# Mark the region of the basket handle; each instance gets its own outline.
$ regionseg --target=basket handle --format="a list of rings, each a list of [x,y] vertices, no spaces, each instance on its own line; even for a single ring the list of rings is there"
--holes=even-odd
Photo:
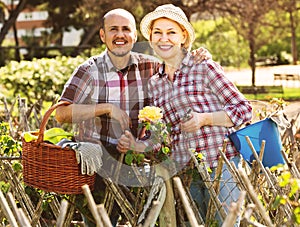
[[[54,110],[58,107],[61,106],[69,105],[71,103],[67,101],[61,101],[57,103],[52,106],[48,109],[43,117],[40,127],[39,133],[37,141],[38,144],[42,143],[44,138],[44,132],[46,127],[47,121],[48,123],[49,118]]]

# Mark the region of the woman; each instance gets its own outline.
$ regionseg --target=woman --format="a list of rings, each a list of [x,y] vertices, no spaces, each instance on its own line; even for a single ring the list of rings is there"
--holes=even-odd
[[[204,156],[204,161],[212,170],[212,177],[217,166],[219,157],[219,149],[227,135],[232,132],[233,128],[241,125],[251,120],[252,116],[252,109],[249,103],[237,89],[232,82],[227,79],[221,66],[211,60],[204,61],[198,64],[193,64],[193,58],[189,51],[195,38],[195,34],[192,26],[188,21],[186,16],[180,8],[167,4],[158,7],[143,18],[140,25],[141,33],[149,42],[155,52],[163,61],[158,73],[149,80],[149,96],[151,105],[159,107],[163,110],[163,120],[171,126],[172,149],[171,156],[181,169],[190,162],[190,155],[187,149],[193,149]],[[145,142],[137,141],[127,132],[120,139],[118,147],[121,152],[125,152],[128,148],[143,152],[147,145],[157,149],[157,144],[153,144],[150,139]],[[207,193],[200,175],[196,173],[191,186],[191,192],[194,199],[200,203]],[[223,180],[228,184],[221,191],[220,195],[235,195],[236,184],[229,185],[231,177],[224,164]],[[238,164],[240,155],[230,141],[226,148],[226,157]],[[201,215],[204,219],[206,211],[207,200],[205,205],[198,204]],[[189,109],[191,110],[190,117],[184,120],[182,119]],[[237,197],[225,199],[227,204],[238,198]],[[221,202],[225,200],[220,197]]]

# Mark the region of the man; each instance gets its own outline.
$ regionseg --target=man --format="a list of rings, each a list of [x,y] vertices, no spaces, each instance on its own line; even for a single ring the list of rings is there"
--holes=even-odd
[[[146,88],[148,79],[155,73],[159,63],[157,59],[147,55],[136,53],[131,51],[137,40],[137,33],[135,20],[133,15],[124,9],[114,9],[104,15],[99,34],[102,42],[106,44],[106,50],[98,56],[93,56],[77,68],[66,84],[60,100],[70,102],[70,105],[57,108],[56,113],[56,119],[60,122],[78,123],[83,122],[82,134],[84,138],[91,138],[100,140],[105,149],[114,159],[118,159],[119,153],[116,148],[118,141],[125,129],[129,129],[134,136],[138,138],[138,111],[147,104],[147,92]],[[210,58],[210,54],[204,50],[203,58]],[[103,184],[100,183],[102,187],[98,189],[96,184],[95,192],[103,190]],[[116,224],[116,217],[111,217],[113,224]],[[107,168],[111,168],[110,164],[105,163]]]

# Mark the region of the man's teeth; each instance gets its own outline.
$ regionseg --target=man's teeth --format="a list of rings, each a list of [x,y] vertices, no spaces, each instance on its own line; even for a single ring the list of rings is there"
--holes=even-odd
[[[116,45],[121,45],[125,43],[125,42],[118,41],[114,43],[118,44]]]

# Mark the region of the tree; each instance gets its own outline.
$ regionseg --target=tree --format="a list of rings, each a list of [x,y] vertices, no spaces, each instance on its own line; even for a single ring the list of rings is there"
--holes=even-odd
[[[260,47],[274,39],[279,32],[278,28],[279,28],[278,24],[273,21],[268,21],[268,14],[275,11],[278,7],[277,2],[273,0],[209,0],[211,1],[203,0],[196,0],[192,1],[185,1],[185,4],[189,9],[190,14],[196,13],[204,15],[208,13],[214,17],[222,17],[227,18],[240,36],[248,42],[249,52],[249,59],[248,63],[252,71],[252,85],[255,86],[256,54]]]
[[[19,14],[25,7],[28,1],[29,0],[20,0],[18,3],[18,4],[15,9],[11,9],[10,12],[8,20],[4,22],[3,26],[0,32],[0,46],[1,46],[4,40],[6,35],[11,27],[13,27],[17,18]]]
[[[47,25],[52,28],[52,33],[56,34],[57,36],[56,44],[58,45],[62,45],[63,34],[64,32],[69,30],[71,25],[72,26],[77,26],[80,19],[81,18],[77,18],[77,14],[76,12],[82,3],[82,1],[80,0],[67,1],[55,0],[51,0],[43,4],[43,8],[48,11],[49,16],[47,21],[46,24]]]
[[[99,24],[100,20],[106,12],[115,8],[122,8],[127,10],[131,12],[135,16],[137,24],[137,27],[139,27],[139,24],[143,16],[147,13],[155,9],[159,5],[164,4],[171,1],[164,0],[148,1],[141,1],[139,0],[134,2],[134,8],[131,0],[116,0],[112,2],[111,0],[83,0],[81,5],[78,9],[78,15],[80,15],[81,23],[84,23],[84,34],[81,40],[80,45],[85,45],[91,42],[95,37],[98,43],[99,41],[98,34],[99,28]]]
[[[277,31],[274,26],[274,21],[272,22],[268,21],[267,15],[271,12],[276,9],[277,5],[273,0],[247,0],[249,1],[241,0],[227,0],[226,2],[222,2],[215,5],[218,13],[223,16],[228,18],[232,25],[236,30],[244,39],[248,41],[249,51],[250,51],[248,64],[251,68],[252,72],[252,86],[255,86],[256,54],[260,47],[267,43],[271,40],[276,36]]]
[[[293,59],[293,64],[296,65],[298,59],[297,54],[298,56],[297,45],[296,41],[297,39],[296,31],[298,24],[299,19],[300,1],[296,0],[277,0],[278,2],[279,9],[280,9],[285,13],[287,13],[289,21],[289,25],[291,37],[291,51]]]

